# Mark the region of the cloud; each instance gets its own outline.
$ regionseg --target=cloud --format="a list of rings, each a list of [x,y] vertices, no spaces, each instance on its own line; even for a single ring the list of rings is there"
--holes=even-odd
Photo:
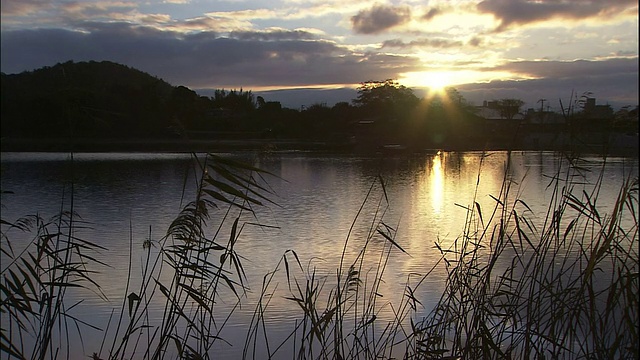
[[[51,0],[1,0],[0,4],[2,11],[2,17],[9,16],[27,16],[42,10],[51,9],[53,5]]]
[[[118,12],[132,10],[130,9],[135,9],[139,6],[133,2],[119,1],[97,1],[93,2],[71,2],[59,4],[56,6],[61,12],[66,14],[84,18],[95,16],[111,15],[114,10]]]
[[[162,25],[159,29],[182,32],[213,31],[222,32],[247,30],[253,28],[253,24],[249,21],[240,18],[224,17],[218,17],[211,15],[208,16],[193,18]]]
[[[51,20],[71,19],[80,20],[85,20],[102,18],[109,19],[115,13],[123,13],[137,8],[138,4],[126,1],[98,1],[86,2],[72,1],[59,3],[49,0],[2,0],[2,15],[3,19],[9,19],[19,17],[28,17],[37,18],[39,22],[32,24],[32,27]]]
[[[428,11],[421,17],[422,19],[427,21],[432,19],[436,16],[440,14],[442,11],[438,8],[432,8]]]
[[[613,76],[607,81],[601,81],[587,78],[577,79],[541,79],[521,81],[493,81],[489,83],[466,84],[456,87],[466,99],[477,105],[481,104],[485,100],[492,100],[504,98],[517,98],[525,101],[525,108],[536,108],[538,99],[547,99],[546,104],[550,106],[552,111],[561,112],[560,100],[565,108],[571,101],[571,96],[580,96],[586,92],[591,92],[593,97],[597,99],[599,103],[607,103],[616,108],[628,105],[638,105],[638,92],[637,81],[624,76]]]
[[[108,60],[128,65],[164,79],[175,85],[183,85],[193,88],[239,88],[254,89],[262,87],[305,87],[309,85],[349,85],[372,79],[397,78],[400,73],[414,71],[420,66],[419,61],[413,57],[368,53],[356,53],[329,41],[313,38],[310,34],[298,31],[255,32],[243,31],[224,37],[215,32],[183,33],[175,31],[161,31],[151,27],[137,26],[126,23],[94,23],[85,25],[90,31],[80,32],[76,31],[47,29],[12,31],[3,32],[0,52],[2,72],[14,73],[68,61]]]
[[[578,96],[586,92],[591,92],[599,101],[609,103],[616,107],[627,105],[638,105],[638,56],[634,58],[617,58],[599,61],[573,61],[569,62],[551,61],[530,61],[514,62],[489,69],[497,71],[508,71],[540,77],[532,80],[517,80],[493,81],[489,83],[463,84],[458,87],[465,97],[477,104],[481,104],[483,100],[491,100],[509,97],[522,99],[526,102],[528,107],[535,107],[537,100],[543,98],[548,100],[552,110],[560,111],[560,99],[567,106],[572,92]]]
[[[150,24],[164,23],[170,20],[170,16],[163,14],[143,14],[138,11],[139,4],[129,1],[115,1],[101,0],[88,2],[74,1],[49,1],[29,0],[17,3],[13,0],[2,0],[2,30],[48,28],[72,28],[79,29],[78,24],[98,21],[109,22],[126,21],[134,23]]]
[[[598,61],[579,60],[573,61],[517,61],[494,67],[491,69],[498,71],[505,71],[538,78],[542,77],[547,78],[567,79],[574,78],[605,77],[615,75],[625,75],[638,77],[638,56],[628,58],[614,58],[606,60]]]
[[[351,18],[353,30],[357,33],[362,34],[376,34],[407,22],[411,17],[411,10],[407,7],[396,7],[380,5],[377,5],[368,10],[363,10]]]
[[[483,44],[483,39],[477,36],[475,36],[469,40],[468,44],[474,47],[477,47]]]
[[[637,8],[639,3],[635,0],[611,0],[607,1],[595,0],[573,0],[569,1],[547,0],[485,0],[478,3],[477,8],[481,13],[486,13],[491,14],[501,22],[495,30],[498,32],[506,30],[517,24],[521,25],[545,21],[555,18],[569,19],[576,20],[596,17],[604,19],[626,11],[630,8]],[[635,15],[637,18],[637,10]]]
[[[229,37],[240,40],[249,41],[275,41],[298,40],[309,40],[316,39],[315,35],[307,31],[299,30],[273,29],[274,30],[260,31],[233,31],[229,33]]]
[[[241,20],[271,19],[278,17],[282,14],[280,12],[268,9],[253,9],[249,10],[244,10],[221,12],[210,12],[203,14],[213,18],[229,18]]]
[[[446,48],[459,47],[463,46],[463,42],[455,40],[451,40],[440,38],[433,39],[422,39],[414,40],[409,42],[405,42],[400,39],[387,40],[382,43],[381,48],[396,48],[400,49],[429,47],[432,48]]]

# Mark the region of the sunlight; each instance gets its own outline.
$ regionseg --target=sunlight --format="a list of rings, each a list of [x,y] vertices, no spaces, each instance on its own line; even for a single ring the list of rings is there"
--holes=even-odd
[[[438,214],[442,211],[444,204],[444,195],[445,187],[444,172],[442,166],[442,157],[443,155],[439,150],[438,153],[432,157],[432,165],[430,178],[431,184],[432,208],[435,213]]]
[[[448,73],[442,72],[430,73],[425,80],[425,84],[430,90],[435,92],[442,93],[445,89],[451,85],[451,79]]]
[[[500,71],[489,71],[467,70],[457,69],[459,70],[434,70],[402,73],[398,81],[407,87],[416,88],[428,88],[431,93],[442,93],[444,89],[462,84],[489,82],[493,80],[506,79],[521,79],[522,77],[508,72]]]
[[[419,87],[427,87],[430,91],[438,93],[443,93],[446,88],[452,85],[452,72],[444,71],[438,71],[434,72],[430,72],[414,73],[416,77],[415,81]]]

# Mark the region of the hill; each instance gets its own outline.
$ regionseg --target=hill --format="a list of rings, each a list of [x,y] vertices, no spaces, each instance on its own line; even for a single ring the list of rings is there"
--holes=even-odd
[[[101,138],[165,137],[179,108],[177,98],[183,97],[197,98],[196,93],[183,87],[176,87],[158,78],[138,70],[119,64],[107,61],[97,62],[80,62],[76,63],[72,61],[18,74],[1,74],[1,133],[3,138],[49,138],[78,137]]]

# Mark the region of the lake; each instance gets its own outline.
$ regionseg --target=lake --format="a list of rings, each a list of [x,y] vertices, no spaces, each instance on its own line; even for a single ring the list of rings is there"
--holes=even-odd
[[[549,152],[453,152],[400,156],[393,153],[367,157],[296,152],[217,154],[223,157],[248,162],[269,172],[260,183],[273,192],[265,206],[253,205],[254,213],[231,211],[223,203],[211,211],[206,230],[211,237],[221,228],[216,238],[223,245],[230,236],[232,221],[238,216],[242,230],[233,249],[240,255],[246,278],[242,280],[247,289],[239,305],[232,292],[224,287],[214,310],[221,323],[228,314],[232,314],[219,336],[223,338],[214,348],[216,358],[236,358],[241,356],[265,276],[273,272],[286,252],[292,274],[296,266],[290,250],[294,251],[303,268],[327,280],[329,289],[345,249],[344,264],[353,263],[368,238],[367,247],[374,254],[383,254],[390,249],[383,282],[379,284],[379,321],[393,321],[393,305],[402,300],[407,284],[416,285],[423,275],[430,274],[413,293],[420,303],[414,316],[419,318],[429,313],[442,294],[448,274],[436,244],[449,249],[464,232],[470,209],[481,209],[482,221],[488,223],[505,184],[510,184],[510,196],[527,204],[521,208],[536,226],[543,228],[553,191],[553,178],[571,176],[575,194],[592,193],[593,185],[600,176],[604,177],[597,195],[599,209],[612,209],[621,186],[626,179],[638,177],[638,158],[615,158],[583,157],[580,162],[581,172],[568,174],[563,156]],[[131,290],[139,287],[145,254],[159,252],[158,243],[186,203],[194,199],[198,172],[192,155],[163,153],[80,153],[72,155],[59,153],[3,153],[1,160],[2,220],[13,222],[25,215],[38,214],[46,219],[72,207],[88,226],[77,231],[79,237],[106,248],[92,255],[109,266],[95,266],[92,277],[100,286],[103,297],[89,291],[75,290],[68,294],[70,304],[83,300],[73,311],[74,316],[102,329],[106,328],[113,310],[119,312],[124,298],[131,257]],[[285,339],[300,317],[300,306],[290,299],[286,272],[281,263],[268,290],[269,303],[265,317],[270,341],[277,344]],[[80,358],[99,351],[104,336],[102,332],[87,326],[81,328],[83,346],[73,346],[71,358]],[[17,253],[34,235],[3,226]],[[366,258],[360,275],[374,276],[380,255]],[[373,231],[380,220],[391,229],[393,243]],[[149,304],[151,316],[162,317],[163,301]],[[291,358],[292,349],[287,344],[276,358]],[[170,281],[171,275],[163,274],[160,280]],[[509,262],[495,265],[505,270]],[[151,249],[142,245],[151,239]],[[3,272],[8,258],[3,254]]]

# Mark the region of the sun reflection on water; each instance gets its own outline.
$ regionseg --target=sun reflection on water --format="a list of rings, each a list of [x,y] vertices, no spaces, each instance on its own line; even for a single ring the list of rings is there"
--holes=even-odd
[[[422,306],[417,309],[416,317],[427,315],[443,293],[448,276],[435,243],[445,250],[451,248],[464,230],[468,209],[481,208],[486,226],[491,229],[490,218],[505,179],[513,180],[513,194],[518,193],[533,211],[526,214],[534,221],[544,221],[549,173],[556,171],[555,159],[548,154],[528,153],[458,153],[445,151],[408,159],[329,156],[309,154],[284,154],[261,158],[258,166],[277,176],[268,182],[276,194],[277,206],[256,208],[255,213],[243,213],[242,222],[258,222],[269,227],[245,226],[235,246],[248,272],[244,284],[249,288],[240,308],[234,310],[237,300],[231,291],[223,291],[216,308],[217,313],[225,317],[234,311],[221,337],[233,344],[219,342],[215,357],[237,359],[257,303],[263,299],[260,290],[267,273],[271,273],[287,250],[293,250],[303,266],[291,266],[291,273],[304,282],[303,267],[327,283],[324,289],[329,293],[345,250],[344,269],[358,257],[365,243],[369,252],[360,272],[366,284],[371,284],[382,252],[392,248],[383,280],[376,292],[381,304],[396,304],[405,297],[406,285],[412,286]],[[118,307],[125,291],[122,280],[128,276],[130,228],[135,241],[147,238],[152,224],[154,240],[161,237],[180,204],[186,162],[158,161],[136,162],[107,160],[79,162],[75,170],[80,179],[75,185],[75,207],[86,220],[96,224],[82,234],[110,250],[101,255],[114,268],[92,275],[112,302],[82,294],[71,299],[83,299],[84,310],[79,306],[75,314],[105,328],[113,308]],[[13,164],[11,171],[3,172],[2,187],[15,191],[11,198],[3,198],[3,218],[27,214],[32,210],[27,204],[44,204],[54,211],[60,206],[56,190],[61,187],[63,169],[56,162],[44,161],[33,167],[30,162]],[[288,290],[288,272],[281,268],[275,273],[273,295],[269,301],[267,326],[272,338],[285,338],[300,316]],[[615,199],[620,181],[628,176],[629,165],[609,160],[608,181],[603,184],[600,200]],[[406,252],[399,251],[381,236],[369,238],[376,221],[384,213],[384,222],[398,230],[394,239]],[[212,210],[208,229],[214,231],[225,217],[226,209]],[[380,322],[395,321],[396,311],[389,306],[376,313]],[[152,317],[162,315],[165,300],[160,297],[150,305]],[[144,258],[145,250],[137,241],[133,251],[133,261]],[[503,263],[497,262],[494,269],[498,274],[511,265],[510,259]],[[378,207],[387,196],[391,205],[387,213]],[[221,240],[229,237],[231,222],[221,230]],[[97,330],[85,330],[88,337],[100,339],[101,335]],[[84,343],[88,349],[99,349],[100,343]],[[377,188],[363,207],[373,182]],[[379,174],[385,181],[384,194],[377,180]],[[631,171],[637,177],[638,165],[635,159]],[[505,163],[512,162],[505,177]],[[140,285],[133,278],[132,287],[137,289]],[[141,263],[134,263],[133,268],[142,269]],[[123,208],[132,209],[127,212],[117,211]],[[172,280],[159,278],[167,283]]]
[[[432,157],[432,161],[430,181],[431,197],[432,210],[438,214],[442,212],[444,201],[445,181],[443,168],[442,163],[442,154],[439,150],[438,153]]]

